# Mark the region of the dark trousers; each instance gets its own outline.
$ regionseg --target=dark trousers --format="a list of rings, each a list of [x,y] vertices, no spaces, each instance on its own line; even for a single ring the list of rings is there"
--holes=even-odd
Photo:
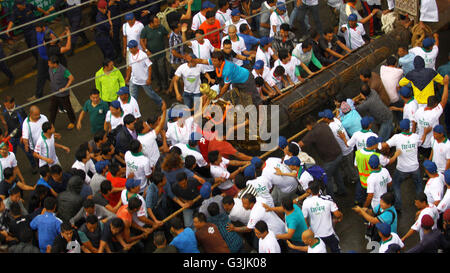
[[[1,61],[0,64],[0,71],[1,71],[9,78],[13,78],[14,76],[13,74],[4,61]],[[2,47],[0,47],[0,59],[6,58]]]
[[[46,81],[49,80],[49,72],[48,61],[43,59],[39,56],[37,64],[37,76],[36,89],[35,94],[36,98],[39,98],[43,96],[43,91]]]
[[[401,197],[401,183],[406,180],[410,175],[415,185],[415,193],[417,194],[423,191],[422,178],[421,179],[420,167],[416,170],[408,173],[402,172],[396,169],[394,172],[393,179],[393,187],[395,198],[395,207],[397,211],[398,211],[402,209]]]
[[[49,110],[50,114],[49,121],[53,124],[55,124],[56,116],[58,110],[58,106],[61,105],[67,112],[68,117],[71,123],[75,123],[76,119],[75,114],[70,102],[70,96],[68,95],[63,97],[52,96],[50,102],[50,106]]]
[[[95,41],[100,48],[103,54],[104,59],[109,58],[107,59],[114,60],[116,54],[109,35],[107,34],[96,34],[95,39]]]
[[[115,58],[116,59],[118,59],[122,57],[122,41],[120,36],[121,28],[122,25],[120,23],[118,24],[113,22],[113,35],[112,42],[115,53],[116,53]]]
[[[25,30],[24,35],[25,41],[29,49],[30,48],[35,47],[37,44],[36,32],[34,28],[32,30],[26,31]],[[31,52],[33,56],[36,60],[36,63],[38,60],[38,53],[37,49],[33,49]]]
[[[319,5],[310,6],[305,4],[304,4],[299,7],[299,18],[300,30],[305,30],[307,34],[309,30],[305,24],[305,17],[307,12],[309,11],[310,13],[310,18],[312,17],[314,21],[317,32],[321,34],[323,33],[322,25],[320,20],[319,11]]]
[[[249,76],[246,82],[237,84],[238,83],[233,83],[233,87],[239,89],[240,92],[248,92],[252,96],[253,104],[256,105],[260,105],[262,102],[261,98],[257,91],[254,77],[252,73],[249,73]]]
[[[28,152],[28,154],[25,150],[23,143],[20,143],[20,139],[18,138],[11,138],[10,141],[13,147],[13,153],[16,154],[17,154],[17,148],[19,145],[22,150],[23,150],[27,157],[29,161],[32,168],[36,168],[37,166],[37,162],[35,158],[33,156],[31,151]]]
[[[69,22],[71,33],[73,33],[81,28],[81,21],[82,17],[81,16],[81,11],[80,14],[75,15],[67,16],[67,18]],[[79,36],[84,41],[82,42],[86,42],[89,40],[84,32],[85,31],[73,35],[72,36],[71,40],[72,46],[72,50],[76,47],[78,39]]]
[[[159,83],[159,87],[162,89],[168,89],[169,86],[168,81],[168,76],[169,74],[167,70],[166,61],[165,55],[162,57],[156,58],[152,58],[152,76],[155,81]]]
[[[340,250],[339,241],[335,234],[332,234],[332,235],[325,237],[320,237],[324,242],[327,247],[329,248],[332,253],[338,253],[342,252]]]
[[[374,16],[370,18],[369,23],[369,32],[370,36],[372,36],[378,31],[381,29],[381,24],[380,19],[376,16]],[[377,5],[368,5],[366,1],[362,1],[363,13],[363,17],[365,17],[371,14],[372,10],[375,9],[381,9],[381,6]]]

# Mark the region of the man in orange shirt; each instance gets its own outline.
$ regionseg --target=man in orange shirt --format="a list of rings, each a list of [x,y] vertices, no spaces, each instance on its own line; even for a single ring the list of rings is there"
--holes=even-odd
[[[126,180],[128,179],[119,176],[120,169],[120,165],[114,163],[109,165],[108,173],[106,175],[106,179],[110,181],[113,189],[111,194],[107,198],[111,206],[115,207],[118,202],[119,202],[121,194],[121,191],[125,189]]]
[[[215,48],[220,49],[221,38],[220,35],[220,27],[221,29],[220,21],[215,18],[215,12],[213,11],[208,11],[206,14],[206,21],[201,24],[199,28],[199,29],[203,30],[206,35],[205,38],[208,39]]]

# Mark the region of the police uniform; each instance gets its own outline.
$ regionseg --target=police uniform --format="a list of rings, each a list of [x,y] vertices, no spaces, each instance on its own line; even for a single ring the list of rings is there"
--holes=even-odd
[[[110,35],[110,25],[108,21],[96,26],[95,29],[95,40],[97,44],[100,48],[104,56],[104,58],[107,58],[113,60],[115,56],[115,51],[113,47]],[[99,10],[96,17],[96,23],[98,23],[104,21],[108,19],[107,15],[102,13]]]
[[[17,0],[11,10],[11,16],[9,20],[15,24],[23,24],[27,23],[36,19],[34,13],[37,9],[35,6],[22,0],[18,1]],[[36,33],[34,24],[30,24],[20,28],[23,32],[26,44],[30,48],[36,46]],[[37,63],[38,58],[38,54],[36,49],[31,51]],[[26,6],[24,10],[19,10],[16,4],[23,4]]]

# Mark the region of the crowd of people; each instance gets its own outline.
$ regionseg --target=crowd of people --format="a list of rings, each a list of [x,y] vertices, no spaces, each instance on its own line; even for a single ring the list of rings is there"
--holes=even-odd
[[[346,219],[335,202],[350,193],[349,184],[355,188],[353,212],[361,215],[367,225],[366,238],[379,243],[379,252],[448,252],[450,243],[450,148],[446,135],[450,129],[450,113],[447,107],[450,63],[436,68],[436,59],[439,53],[439,37],[437,33],[424,38],[419,47],[400,46],[397,53],[384,61],[378,73],[367,68],[360,70],[360,94],[352,99],[339,94],[334,99],[336,109],[323,109],[317,116],[303,118],[309,132],[298,142],[289,142],[283,135],[278,138],[278,147],[283,156],[262,159],[237,150],[227,139],[229,132],[217,132],[216,126],[206,129],[190,114],[196,101],[203,98],[199,84],[217,85],[216,96],[223,97],[232,87],[249,94],[254,104],[267,104],[284,89],[303,82],[382,34],[380,17],[394,12],[394,1],[387,1],[387,10],[381,10],[381,0],[361,1],[362,12],[357,10],[357,0],[328,0],[327,4],[338,24],[332,28],[323,27],[319,14],[318,0],[294,0],[290,16],[285,1],[217,1],[217,5],[207,0],[167,0],[167,9],[148,1],[99,1],[95,5],[95,40],[105,59],[95,75],[95,84],[77,119],[71,104],[70,88],[76,80],[67,66],[66,53],[72,56],[79,35],[84,45],[89,41],[84,33],[70,35],[80,29],[81,6],[65,14],[71,25],[60,35],[68,35],[64,42],[42,20],[24,27],[23,32],[29,47],[47,43],[33,52],[38,73],[34,100],[43,97],[46,79],[50,81],[51,96],[48,119],[35,104],[28,109],[18,108],[13,96],[3,97],[2,136],[12,135],[0,144],[0,242],[4,250],[14,253],[112,253],[116,252],[149,253],[278,253],[282,252],[311,253],[341,252],[340,241],[334,226]],[[89,128],[92,138],[77,147],[61,145],[54,125],[58,112],[67,112],[69,120],[68,129],[82,130],[84,117],[89,116]],[[401,183],[408,179],[414,182],[417,213],[410,230],[404,234],[398,234],[399,216],[407,205],[402,204]],[[59,1],[47,11],[20,0],[15,0],[8,27],[32,21],[36,10],[45,15],[77,4]],[[436,1],[421,1],[421,26],[438,21]],[[156,113],[144,118],[141,114],[139,92],[141,87],[154,104]],[[70,169],[63,170],[55,148],[68,153],[75,148],[75,161]],[[186,106],[185,112],[170,107],[160,95],[164,92]],[[420,243],[406,250],[403,243],[414,233],[420,233]],[[40,175],[36,183],[26,182],[21,170]],[[18,163],[15,155],[19,146],[29,161]],[[401,15],[401,27],[411,27],[412,21]],[[14,77],[2,61],[2,70],[14,83]],[[124,74],[115,66],[125,62],[127,67]],[[314,149],[317,159],[308,155],[303,149]],[[116,17],[126,11],[123,22]],[[444,113],[445,126],[439,123]],[[304,34],[300,37],[294,33],[299,30]],[[182,208],[182,213],[172,214]]]

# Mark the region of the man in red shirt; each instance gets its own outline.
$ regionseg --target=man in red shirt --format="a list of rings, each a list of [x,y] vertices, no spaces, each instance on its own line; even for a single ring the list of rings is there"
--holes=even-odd
[[[206,21],[201,24],[199,28],[199,29],[203,30],[205,34],[205,38],[208,39],[215,48],[220,49],[221,40],[220,35],[220,27],[221,29],[220,21],[215,18],[215,12],[213,11],[208,11],[206,14]]]
[[[128,179],[124,178],[123,178],[118,175],[120,169],[119,165],[115,164],[111,164],[110,166],[109,164],[109,170],[106,176],[106,179],[110,181],[112,186],[113,187],[112,192],[108,197],[109,204],[113,207],[115,207],[119,201],[121,196],[121,191],[125,189],[126,180]]]

